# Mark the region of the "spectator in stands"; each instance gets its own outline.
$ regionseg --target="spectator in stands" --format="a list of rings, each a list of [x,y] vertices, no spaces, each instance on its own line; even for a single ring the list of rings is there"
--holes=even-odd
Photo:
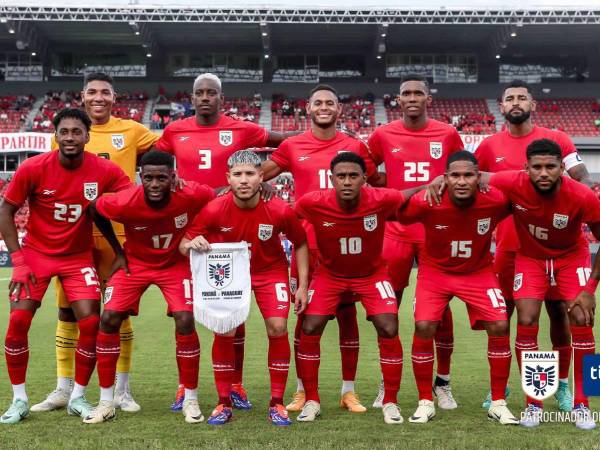
[[[594,121],[594,124],[596,128],[600,128],[600,118],[596,118]]]
[[[161,124],[161,118],[159,114],[155,111],[151,117],[151,125],[152,129],[159,129]]]

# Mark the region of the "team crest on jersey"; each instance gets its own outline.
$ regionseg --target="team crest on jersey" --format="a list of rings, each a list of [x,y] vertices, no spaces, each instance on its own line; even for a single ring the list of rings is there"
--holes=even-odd
[[[180,229],[186,226],[188,222],[188,217],[187,212],[183,214],[178,216],[174,218],[175,226],[176,228]]]
[[[258,236],[261,241],[265,241],[269,240],[272,236],[273,230],[273,225],[269,224],[259,224],[258,231]]]
[[[208,283],[211,287],[219,290],[225,288],[231,283],[233,278],[232,276],[233,252],[213,252],[208,255],[207,268],[207,279]]]
[[[373,214],[374,215],[365,216],[364,219],[364,229],[367,231],[372,231],[376,229],[378,224],[377,219],[377,215]]]
[[[84,183],[83,188],[84,197],[89,201],[92,201],[96,199],[98,195],[98,185],[97,181],[92,183]]]
[[[553,395],[558,390],[558,352],[530,351],[522,352],[521,360],[522,374],[522,387],[524,392],[530,397],[541,401]]]
[[[105,304],[109,302],[111,300],[113,292],[114,287],[112,286],[108,286],[110,287],[106,287],[103,297],[103,303]]]
[[[479,219],[477,222],[477,231],[479,235],[484,235],[489,231],[491,222],[491,218],[486,218],[484,219]]]
[[[230,146],[233,142],[233,132],[229,130],[223,130],[219,131],[219,141],[222,146]]]
[[[123,134],[111,134],[111,139],[113,147],[117,150],[122,150],[125,146],[125,139]]]
[[[559,229],[563,229],[567,227],[569,217],[566,215],[558,214],[554,214],[553,220],[553,224],[554,228]]]
[[[430,156],[434,159],[440,159],[442,155],[443,151],[443,147],[441,142],[430,142]]]
[[[522,286],[523,278],[523,273],[516,273],[514,277],[513,289],[515,292],[519,290]]]

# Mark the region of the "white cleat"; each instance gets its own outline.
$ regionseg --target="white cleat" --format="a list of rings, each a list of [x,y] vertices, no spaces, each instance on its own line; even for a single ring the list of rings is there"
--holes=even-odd
[[[578,429],[587,430],[591,430],[596,428],[596,423],[594,420],[590,410],[583,404],[579,404],[573,409],[573,413],[575,416],[575,425]]]
[[[104,400],[99,402],[98,406],[93,409],[90,414],[83,419],[83,422],[89,424],[95,424],[105,422],[113,419],[116,417],[116,413],[115,408],[112,401],[108,401]]]
[[[528,428],[532,428],[536,427],[540,425],[543,409],[539,407],[534,404],[529,404],[522,414],[522,417],[520,421],[520,425]]]
[[[400,409],[397,404],[389,402],[382,406],[382,410],[384,418],[384,422],[387,424],[402,424],[404,421],[403,416],[402,418]]]
[[[452,410],[458,407],[457,403],[453,397],[450,384],[444,385],[435,385],[433,388],[433,392],[437,399],[437,403],[439,408],[445,410]]]
[[[199,423],[204,421],[204,417],[201,411],[197,399],[190,399],[183,402],[182,412],[185,417],[185,421],[188,423]]]
[[[377,396],[374,401],[372,406],[374,407],[372,408],[381,408],[383,407],[384,389],[384,384],[382,379],[379,385],[379,390]]]
[[[300,422],[313,422],[320,414],[320,405],[317,401],[309,400],[305,404],[301,412],[298,416],[296,420]]]
[[[61,409],[67,406],[72,392],[57,388],[47,396],[45,400],[37,404],[33,405],[30,409],[30,411],[35,412],[46,412]]]
[[[418,407],[414,414],[409,418],[409,422],[414,423],[427,423],[436,416],[434,402],[430,400],[420,400],[418,403]]]
[[[492,401],[489,409],[488,410],[488,418],[492,420],[496,421],[503,425],[518,425],[519,421],[511,412],[508,408],[505,399],[500,400]]]
[[[135,402],[129,389],[125,390],[115,392],[114,397],[113,403],[115,408],[121,409],[121,411],[133,413],[141,411],[140,405]]]

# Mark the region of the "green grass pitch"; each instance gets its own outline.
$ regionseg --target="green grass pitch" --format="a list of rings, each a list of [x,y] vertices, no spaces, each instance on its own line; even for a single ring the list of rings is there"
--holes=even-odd
[[[98,425],[84,425],[79,418],[67,416],[66,411],[32,414],[18,426],[0,426],[0,448],[162,449],[169,448],[303,449],[482,448],[600,448],[599,431],[582,432],[569,423],[547,423],[534,430],[502,426],[488,421],[480,404],[488,390],[488,372],[485,333],[470,331],[465,307],[456,299],[452,305],[455,321],[455,346],[452,368],[452,386],[460,408],[453,411],[437,411],[437,417],[427,425],[411,424],[406,420],[416,407],[417,395],[411,364],[413,280],[400,311],[400,327],[404,353],[404,369],[399,401],[406,423],[396,426],[384,425],[380,411],[370,408],[380,377],[375,333],[360,307],[361,346],[356,390],[370,410],[362,415],[353,415],[338,408],[341,372],[336,323],[330,322],[322,341],[321,383],[322,417],[312,424],[295,423],[287,429],[274,428],[265,418],[268,395],[268,374],[266,364],[267,341],[260,313],[254,304],[247,326],[245,369],[245,385],[255,408],[250,412],[235,412],[233,422],[223,427],[212,427],[205,424],[190,425],[185,423],[182,415],[169,410],[177,382],[174,346],[174,328],[172,320],[165,316],[165,303],[156,288],[150,289],[143,298],[140,316],[134,319],[135,345],[131,383],[134,396],[143,408],[138,414],[119,413],[115,421]],[[31,403],[39,402],[55,385],[54,335],[56,316],[53,291],[48,291],[44,304],[36,315],[30,334],[30,360],[27,385]],[[201,355],[199,398],[205,417],[209,414],[217,399],[210,362],[212,337],[203,327],[200,331]],[[523,400],[516,364],[513,360],[509,404],[515,415],[519,416]],[[7,286],[10,271],[2,268],[0,296],[4,299],[0,311],[0,331],[4,337],[8,314]],[[4,410],[13,398],[4,363],[0,378],[0,407]],[[547,321],[543,320],[540,332],[540,348],[550,350]],[[93,403],[98,400],[97,377],[93,375],[87,396]],[[295,390],[295,374],[292,364],[286,397]],[[556,410],[555,400],[546,401],[547,410]],[[594,398],[591,403],[592,410],[600,410],[600,402]],[[291,316],[289,329],[293,330],[296,318]]]

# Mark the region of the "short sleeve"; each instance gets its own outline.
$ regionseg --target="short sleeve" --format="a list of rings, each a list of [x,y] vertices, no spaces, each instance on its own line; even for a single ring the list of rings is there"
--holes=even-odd
[[[367,144],[361,140],[359,140],[359,150],[358,154],[365,160],[366,168],[366,173],[367,177],[371,177],[375,173],[377,169],[376,167],[377,165],[374,160],[370,150]]]
[[[310,216],[309,210],[310,206],[310,193],[299,198],[295,203],[294,210],[298,217],[311,221],[309,220]]]
[[[32,177],[32,169],[31,164],[25,163],[17,169],[3,196],[6,201],[14,205],[19,207],[24,204],[34,187]]]
[[[295,247],[300,245],[305,242],[307,238],[306,233],[299,220],[295,212],[287,205],[283,205],[285,206],[284,213],[284,231],[286,238],[292,242]]]
[[[405,224],[409,224],[419,222],[421,218],[424,206],[424,202],[421,196],[417,195],[413,195],[408,202],[407,202],[399,209],[397,213],[397,217],[398,221]]]
[[[210,212],[205,209],[202,213],[196,215],[190,226],[187,230],[185,234],[185,238],[189,239],[193,239],[198,236],[205,236],[209,233],[210,229]]]
[[[563,159],[564,158],[573,153],[577,153],[577,150],[573,142],[569,136],[565,133],[559,130],[556,135],[556,140],[561,148],[562,152]]]
[[[209,186],[205,184],[200,184],[194,183],[193,189],[195,197],[197,202],[200,206],[199,210],[200,209],[216,197],[214,189]]]
[[[138,155],[145,152],[156,143],[160,138],[158,134],[154,133],[144,126],[136,123],[137,139],[136,141],[137,145],[136,151]]]
[[[377,131],[379,130],[375,130],[371,135],[368,140],[368,147],[370,155],[372,160],[376,166],[381,164],[384,160],[383,152],[380,141],[380,134],[382,133]]]
[[[104,217],[111,220],[122,223],[127,219],[127,214],[122,213],[132,210],[131,206],[125,201],[122,195],[116,194],[118,195],[104,195],[97,200],[95,206],[96,210]]]
[[[600,223],[600,201],[596,195],[593,190],[588,190],[585,196],[583,207],[584,207],[583,222],[589,224]]]
[[[172,140],[173,135],[171,131],[171,123],[164,130],[162,135],[154,144],[155,148],[159,150],[174,154],[174,148]]]
[[[490,152],[489,150],[490,148],[487,142],[487,139],[484,139],[477,148],[474,154],[478,162],[479,170],[485,172],[489,172],[491,167],[489,158]]]
[[[284,140],[279,146],[271,155],[270,159],[274,162],[284,171],[291,171],[291,147],[288,140]]]
[[[519,179],[520,175],[523,171],[515,171],[511,170],[509,171],[504,171],[495,173],[491,176],[489,184],[495,187],[504,193],[512,191],[515,187]]]
[[[106,163],[110,169],[109,170],[107,186],[106,190],[103,192],[118,192],[128,188],[132,186],[131,180],[129,178],[121,168],[115,164],[107,160],[101,160]]]
[[[452,128],[451,133],[452,137],[451,142],[450,154],[454,153],[461,150],[464,150],[464,144],[459,134],[455,128]]]
[[[269,132],[264,128],[252,122],[242,122],[244,125],[244,131],[245,137],[244,142],[248,143],[248,148],[258,148],[265,147],[269,136]]]

